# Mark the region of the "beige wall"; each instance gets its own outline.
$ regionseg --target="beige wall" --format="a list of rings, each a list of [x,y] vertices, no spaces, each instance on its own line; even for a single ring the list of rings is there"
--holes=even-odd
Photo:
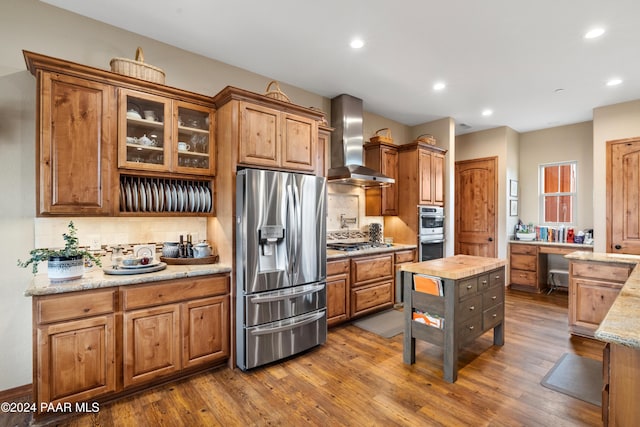
[[[606,252],[606,141],[640,136],[640,100],[633,101],[593,109],[593,215],[595,251]]]
[[[593,123],[591,121],[570,125],[557,127],[524,133],[520,135],[519,179],[520,195],[520,217],[524,223],[532,222],[538,225],[541,221],[539,210],[539,193],[538,170],[541,164],[566,161],[577,161],[578,174],[577,179],[578,202],[574,226],[579,230],[593,227],[593,214],[594,208],[592,187],[593,179]]]

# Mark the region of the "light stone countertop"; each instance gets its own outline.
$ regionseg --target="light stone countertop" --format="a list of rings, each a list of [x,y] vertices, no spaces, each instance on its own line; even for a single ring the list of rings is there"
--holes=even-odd
[[[480,274],[506,265],[507,261],[503,259],[482,257],[466,255],[456,255],[454,256],[422,262],[401,265],[401,270],[416,273],[429,275],[443,278],[456,280]]]
[[[339,259],[343,258],[347,258],[370,255],[374,255],[379,254],[393,252],[410,249],[416,249],[418,245],[404,244],[395,243],[391,246],[385,247],[377,247],[373,248],[350,251],[343,251],[331,249],[327,249],[327,261]]]
[[[531,241],[519,240],[509,240],[508,243],[511,244],[537,245],[540,246],[554,246],[570,248],[575,248],[576,250],[583,249],[588,249],[592,250],[594,246],[585,244],[571,243],[559,242],[539,241],[535,240]]]
[[[604,319],[595,333],[595,337],[602,341],[640,349],[640,267],[635,267]],[[640,261],[640,256],[624,254],[594,253],[583,251],[578,251],[564,256],[570,260],[574,260],[630,264],[636,266]]]
[[[79,279],[55,283],[51,283],[45,273],[35,275],[30,285],[25,292],[25,296],[47,295],[86,290],[138,284],[200,276],[231,272],[231,266],[222,264],[204,264],[200,265],[167,265],[166,269],[156,272],[126,275],[110,275],[103,272],[102,268],[96,266],[84,273],[83,277]],[[103,266],[107,265],[109,261],[103,260]]]

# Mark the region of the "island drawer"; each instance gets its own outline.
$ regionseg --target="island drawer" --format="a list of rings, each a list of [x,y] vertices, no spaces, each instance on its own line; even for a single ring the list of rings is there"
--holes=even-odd
[[[482,296],[483,300],[483,309],[487,309],[495,305],[503,302],[504,296],[504,289],[498,287],[494,287],[485,292]]]
[[[459,302],[458,307],[459,319],[462,321],[466,320],[482,311],[482,300],[483,296],[479,294],[472,297],[468,298],[463,301]]]
[[[37,323],[40,324],[90,317],[114,312],[116,304],[116,289],[76,292],[50,296],[39,297],[35,300],[36,308]]]
[[[128,310],[153,306],[186,300],[218,295],[223,295],[229,292],[229,275],[218,275],[216,276],[202,276],[198,278],[193,278],[187,281],[181,279],[132,287],[123,287],[123,309]]]
[[[504,317],[504,311],[503,304],[499,304],[483,312],[483,326],[484,330],[494,327],[502,321]]]
[[[478,293],[478,277],[473,277],[471,278],[462,280],[457,284],[458,288],[458,292],[459,300],[469,296]]]

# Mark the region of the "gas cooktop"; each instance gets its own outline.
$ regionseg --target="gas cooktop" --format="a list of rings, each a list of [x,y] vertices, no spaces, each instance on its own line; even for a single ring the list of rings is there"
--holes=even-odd
[[[362,242],[338,242],[336,243],[328,243],[327,246],[328,249],[331,249],[343,251],[354,251],[373,248],[382,247],[387,247],[387,245],[382,243]]]

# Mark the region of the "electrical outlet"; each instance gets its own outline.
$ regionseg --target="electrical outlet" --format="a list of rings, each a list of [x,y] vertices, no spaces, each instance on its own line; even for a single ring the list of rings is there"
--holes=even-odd
[[[100,250],[101,248],[101,240],[99,235],[89,235],[90,249],[91,250]]]

